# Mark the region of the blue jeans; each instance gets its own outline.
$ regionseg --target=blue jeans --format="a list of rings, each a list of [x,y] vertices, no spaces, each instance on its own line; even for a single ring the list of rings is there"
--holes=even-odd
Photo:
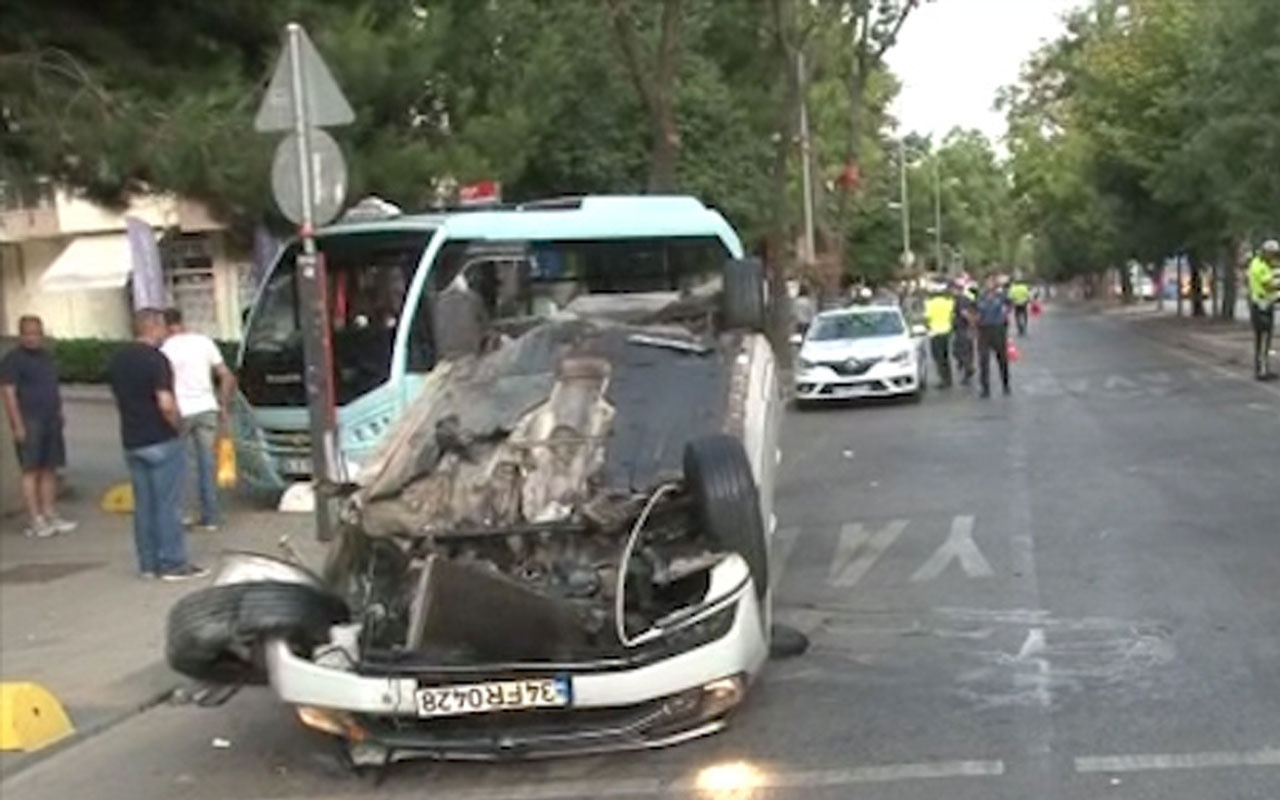
[[[216,482],[215,447],[218,428],[218,412],[206,412],[182,419],[181,432],[184,442],[188,442],[194,456],[194,468],[199,504],[199,525],[214,526],[220,523],[218,492]],[[182,486],[185,494],[188,488],[185,480]],[[184,501],[184,508],[190,504]]]
[[[130,472],[134,498],[134,535],[140,572],[158,574],[179,570],[188,565],[185,537],[180,514],[185,463],[182,438],[174,439],[125,452],[125,461]]]

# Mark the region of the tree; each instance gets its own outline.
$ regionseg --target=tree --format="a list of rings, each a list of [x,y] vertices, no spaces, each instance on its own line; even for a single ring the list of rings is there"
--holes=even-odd
[[[646,57],[637,22],[627,0],[608,0],[609,11],[624,65],[647,112],[652,138],[652,153],[648,188],[655,192],[668,192],[676,189],[676,164],[680,147],[680,138],[675,109],[675,91],[681,52],[682,0],[662,0],[658,36],[652,57]]]
[[[884,57],[896,42],[908,18],[921,4],[923,0],[834,0],[818,4],[820,19],[846,41],[847,45],[838,51],[838,62],[847,78],[848,100],[848,126],[844,150],[844,166],[855,167],[861,162],[862,148],[869,126],[867,108],[868,92],[875,74],[884,70]],[[844,190],[838,197],[835,219],[838,226],[843,229],[849,224],[848,215],[853,192]]]

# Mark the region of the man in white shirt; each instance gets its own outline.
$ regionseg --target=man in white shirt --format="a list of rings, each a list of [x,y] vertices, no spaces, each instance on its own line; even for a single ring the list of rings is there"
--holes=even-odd
[[[185,330],[180,310],[173,308],[164,311],[169,334],[161,349],[173,365],[175,396],[181,420],[181,437],[193,449],[199,501],[199,513],[195,523],[200,530],[215,531],[221,522],[215,472],[215,444],[219,431],[229,431],[229,417],[236,389],[236,378],[228,368],[215,342],[209,336]],[[214,376],[219,390],[215,393]]]

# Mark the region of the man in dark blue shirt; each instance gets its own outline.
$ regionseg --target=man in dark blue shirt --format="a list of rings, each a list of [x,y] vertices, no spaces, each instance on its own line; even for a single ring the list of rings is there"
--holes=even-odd
[[[972,295],[962,282],[958,281],[954,285],[955,307],[952,337],[952,350],[958,368],[962,375],[961,384],[969,387],[975,372],[974,361],[974,341],[975,337],[972,319],[975,309],[976,288]]]
[[[1008,354],[1008,318],[1011,306],[1009,299],[1000,286],[998,276],[990,275],[987,279],[985,289],[976,301],[972,317],[978,330],[979,374],[982,398],[990,397],[990,357],[994,354],[999,368],[1004,394],[1011,395]]]
[[[16,445],[18,461],[22,472],[22,493],[30,521],[26,535],[41,538],[74,530],[77,524],[61,518],[54,509],[58,480],[57,471],[65,465],[66,457],[63,430],[64,425],[57,370],[52,358],[43,346],[44,330],[40,317],[28,315],[19,319],[19,346],[0,360],[0,385],[7,417]]]

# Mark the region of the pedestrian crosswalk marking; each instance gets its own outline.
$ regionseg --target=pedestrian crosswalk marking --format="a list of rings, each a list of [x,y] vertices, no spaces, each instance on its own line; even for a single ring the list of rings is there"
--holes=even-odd
[[[832,585],[843,588],[852,587],[864,576],[907,527],[908,520],[894,520],[881,529],[873,531],[860,523],[849,523],[842,526],[835,559],[832,564],[829,581]]]
[[[974,516],[958,516],[953,519],[950,534],[943,544],[911,577],[911,582],[916,583],[936,579],[946,570],[952,560],[957,560],[968,577],[975,578],[990,577],[995,573],[973,539]]]

